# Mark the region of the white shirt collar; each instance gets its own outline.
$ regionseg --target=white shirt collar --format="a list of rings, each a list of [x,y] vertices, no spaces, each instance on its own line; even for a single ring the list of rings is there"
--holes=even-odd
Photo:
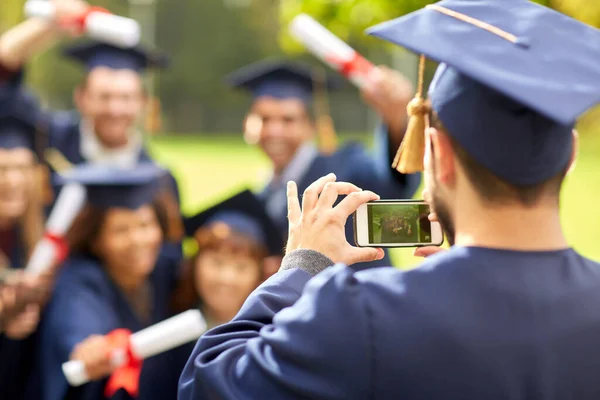
[[[91,123],[82,119],[80,126],[80,133],[81,137],[80,144],[80,151],[84,159],[91,163],[109,165],[125,168],[131,167],[137,163],[143,146],[142,134],[137,130],[133,129],[130,133],[127,145],[116,149],[108,149],[99,141]]]
[[[289,181],[294,181],[298,183],[305,175],[308,171],[313,162],[319,153],[316,147],[312,142],[305,143],[298,149],[290,162],[278,176],[272,175],[270,180],[270,184],[276,183],[281,184],[281,183],[285,184]]]

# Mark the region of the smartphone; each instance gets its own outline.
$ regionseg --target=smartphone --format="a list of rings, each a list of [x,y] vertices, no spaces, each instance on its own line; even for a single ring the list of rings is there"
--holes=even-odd
[[[441,226],[438,222],[429,222],[430,207],[426,202],[411,200],[380,200],[361,205],[354,214],[354,233],[356,245],[360,247],[406,247],[439,246],[443,243],[443,234]]]

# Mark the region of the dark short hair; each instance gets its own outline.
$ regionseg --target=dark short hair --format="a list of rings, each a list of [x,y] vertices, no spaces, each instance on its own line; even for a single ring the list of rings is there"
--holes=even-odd
[[[433,110],[430,115],[430,122],[431,126],[445,133],[458,160],[478,194],[485,200],[492,203],[502,203],[517,202],[528,207],[536,205],[543,197],[551,197],[556,198],[557,204],[562,184],[569,168],[566,168],[559,173],[543,182],[530,185],[515,185],[499,177],[472,157],[448,132],[439,118]]]

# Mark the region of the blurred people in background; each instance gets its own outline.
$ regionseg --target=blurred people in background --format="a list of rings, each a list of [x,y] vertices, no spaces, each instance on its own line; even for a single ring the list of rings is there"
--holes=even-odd
[[[43,139],[38,133],[36,126],[38,106],[34,98],[25,92],[16,89],[10,94],[11,101],[0,107],[0,274],[8,278],[0,282],[0,301],[2,305],[0,312],[2,323],[0,327],[0,398],[20,398],[30,377],[36,348],[36,336],[32,335],[36,330],[42,308],[52,289],[54,270],[39,277],[27,276],[23,273],[16,274],[12,273],[23,268],[36,243],[41,239],[44,232],[44,188],[49,185],[48,177],[40,163],[41,159],[37,150],[43,145]],[[0,93],[0,100],[9,94],[5,91]]]
[[[78,111],[64,112],[39,112],[37,124],[44,127],[47,137],[47,146],[61,155],[71,164],[87,163],[132,168],[139,162],[150,162],[151,158],[144,146],[144,135],[139,127],[144,115],[147,99],[142,77],[145,70],[152,68],[165,68],[168,61],[166,56],[160,52],[139,47],[125,49],[98,42],[86,41],[64,48],[64,55],[84,65],[86,74],[82,82],[74,91],[74,102]],[[25,66],[33,56],[42,52],[58,41],[63,36],[73,33],[63,21],[77,17],[90,8],[88,3],[78,0],[50,0],[55,6],[54,20],[28,19],[0,36],[0,82],[0,106],[11,103],[13,95],[21,90]],[[163,201],[173,203],[169,208],[169,220],[179,220],[179,192],[175,178],[170,173],[161,178],[161,184],[170,189],[161,194]],[[181,242],[175,239],[165,250],[173,259],[182,259]],[[179,231],[173,237],[181,236],[181,228],[173,225],[173,229]]]
[[[141,163],[134,169],[125,169],[86,165],[82,165],[71,171],[63,182],[78,182],[86,186],[88,193],[88,204],[77,218],[67,236],[72,248],[72,254],[65,263],[57,283],[57,290],[48,308],[46,317],[41,326],[41,349],[38,368],[41,377],[39,399],[56,400],[65,398],[74,399],[103,399],[108,375],[121,373],[110,361],[110,341],[104,336],[115,329],[124,328],[133,332],[171,317],[170,300],[176,286],[180,266],[160,250],[165,243],[169,222],[164,203],[160,203],[160,180],[165,171],[150,163]],[[173,354],[175,350],[145,360],[141,371],[139,399],[172,399],[179,373],[183,366]],[[93,381],[77,388],[69,387],[60,366],[69,360],[81,360],[85,365],[86,373]],[[127,393],[120,389],[111,399],[129,398]]]
[[[180,305],[185,302],[181,308],[199,307],[211,328],[229,321],[236,315],[246,298],[254,289],[274,272],[268,262],[277,262],[278,269],[283,249],[283,242],[276,227],[265,212],[262,204],[250,191],[246,190],[186,220],[186,231],[193,236],[198,246],[198,251],[191,261],[186,273],[182,274],[180,290],[176,299]]]
[[[76,164],[85,162],[126,167],[131,166],[140,161],[147,161],[151,159],[144,147],[143,131],[138,127],[143,120],[147,99],[141,75],[148,68],[164,68],[167,64],[166,56],[156,51],[138,47],[125,49],[102,43],[87,41],[72,45],[64,50],[64,55],[82,64],[86,70],[86,76],[74,92],[74,101],[78,112],[56,112],[45,115],[43,123],[47,126],[49,147],[56,149],[71,163]],[[80,0],[50,0],[55,6],[54,20],[28,19],[0,36],[0,83],[0,90],[21,85],[25,67],[33,56],[42,52],[54,44],[63,36],[74,32],[60,21],[76,18],[86,12],[90,5]],[[164,184],[171,187],[177,200],[179,196],[176,180],[168,174]]]
[[[387,198],[411,198],[419,185],[420,174],[402,175],[391,168],[392,160],[403,137],[406,126],[406,106],[412,95],[411,85],[401,74],[384,67],[379,68],[372,86],[363,92],[364,100],[380,115],[385,125],[378,128],[375,137],[375,154],[371,155],[359,144],[350,144],[329,155],[320,153],[313,142],[317,134],[315,120],[311,112],[315,82],[313,70],[302,64],[276,60],[269,60],[256,63],[241,69],[228,77],[228,83],[234,87],[248,90],[254,99],[246,120],[246,133],[252,136],[271,161],[273,174],[267,186],[259,195],[271,217],[277,224],[283,237],[287,234],[286,183],[291,180],[298,182],[300,190],[304,190],[315,179],[330,172],[335,172],[339,179],[352,182],[363,188],[373,190]],[[337,86],[336,79],[328,78],[323,84],[332,90]],[[378,264],[391,264],[387,254],[384,259],[368,264],[372,266]],[[353,240],[352,223],[346,226],[348,240]],[[359,269],[365,265],[355,265]]]

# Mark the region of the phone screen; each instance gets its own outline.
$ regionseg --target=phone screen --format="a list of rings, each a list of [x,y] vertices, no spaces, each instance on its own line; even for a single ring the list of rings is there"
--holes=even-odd
[[[367,211],[369,242],[383,244],[404,243],[408,244],[413,243],[432,243],[432,234],[431,223],[428,218],[430,211],[429,205],[424,204],[396,203],[387,204],[383,203],[367,203]]]

